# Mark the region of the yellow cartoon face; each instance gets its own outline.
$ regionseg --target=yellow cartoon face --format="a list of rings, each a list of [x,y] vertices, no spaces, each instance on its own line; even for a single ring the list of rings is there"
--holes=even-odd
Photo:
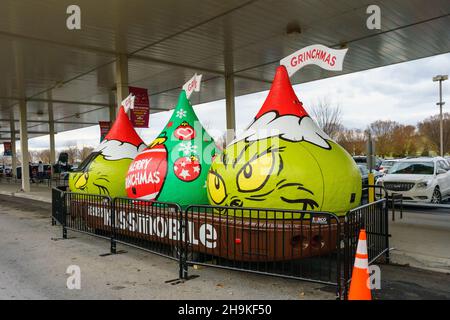
[[[323,149],[306,142],[290,142],[276,137],[251,142],[240,141],[226,148],[223,153],[215,159],[208,174],[207,183],[208,196],[211,204],[220,206],[270,208],[301,210],[328,210],[340,214],[355,206],[359,203],[361,183],[359,172],[350,156],[346,155],[344,150],[333,142],[330,142],[331,149]]]
[[[216,205],[246,207],[265,206],[271,208],[283,208],[287,206],[294,206],[298,209],[309,210],[317,209],[322,201],[320,171],[314,159],[305,149],[299,148],[297,154],[291,154],[292,148],[289,148],[289,143],[277,138],[269,138],[263,143],[253,142],[249,143],[242,141],[225,150],[214,162],[209,173],[207,181],[207,188],[211,202]],[[302,158],[304,166],[308,166],[308,170],[291,170],[297,161],[298,157]]]
[[[125,184],[125,176],[132,159],[125,159],[109,161],[99,152],[94,152],[80,165],[77,171],[70,173],[69,180],[69,187],[72,192],[85,193],[104,195],[115,197],[118,196],[126,196],[124,184]]]

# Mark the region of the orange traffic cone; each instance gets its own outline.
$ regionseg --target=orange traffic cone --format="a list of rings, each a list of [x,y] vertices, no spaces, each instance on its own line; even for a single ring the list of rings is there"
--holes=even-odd
[[[372,300],[371,291],[369,285],[368,255],[367,251],[366,234],[365,228],[360,230],[360,231],[355,260],[350,287],[348,299],[351,300]]]

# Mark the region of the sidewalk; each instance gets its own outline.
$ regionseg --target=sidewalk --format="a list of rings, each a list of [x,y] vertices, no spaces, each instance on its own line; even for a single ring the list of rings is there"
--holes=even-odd
[[[395,248],[391,253],[392,262],[403,265],[407,265],[418,268],[425,269],[447,273],[450,273],[450,214],[434,214],[432,210],[425,213],[405,212],[402,220],[398,219],[394,222],[390,221],[390,232],[392,236],[390,240],[390,247]]]
[[[12,197],[0,196],[0,245],[2,256],[0,260],[0,300],[5,299],[171,299],[175,300],[190,299],[200,300],[209,299],[234,299],[238,300],[259,299],[326,299],[331,300],[335,299],[335,290],[326,288],[324,285],[212,268],[203,268],[191,271],[191,275],[200,276],[184,283],[172,284],[166,282],[178,278],[178,262],[125,246],[119,246],[117,250],[126,250],[126,253],[114,255],[100,256],[109,252],[109,241],[69,231],[69,239],[61,240],[61,227],[50,225],[50,204],[32,201],[25,201]],[[71,265],[79,266],[81,271],[81,290],[69,290],[66,286],[68,276],[65,271]]]
[[[0,195],[6,195],[16,197],[33,200],[39,201],[47,203],[51,203],[51,188],[46,185],[39,185],[31,184],[31,191],[28,193],[21,191],[21,185],[13,183],[0,183]]]

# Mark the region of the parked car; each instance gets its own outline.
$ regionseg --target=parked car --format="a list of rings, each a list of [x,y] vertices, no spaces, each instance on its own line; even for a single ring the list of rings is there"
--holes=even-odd
[[[362,178],[362,185],[365,186],[369,184],[368,179],[369,170],[368,169],[366,164],[358,164],[358,167],[360,170]],[[378,179],[384,175],[380,172],[375,170],[373,172],[374,176],[374,180],[376,183]]]
[[[382,174],[384,174],[388,173],[390,168],[394,165],[397,160],[395,159],[391,159],[393,160],[383,160],[380,165],[379,170]]]
[[[402,194],[404,201],[440,203],[450,196],[450,165],[443,157],[420,157],[418,158],[407,158],[396,161],[387,174],[378,180],[377,184],[385,187],[389,195],[393,193]]]
[[[353,156],[354,161],[359,165],[360,164],[365,164],[367,168],[368,165],[367,162],[367,156]],[[375,157],[375,164],[374,169],[378,171],[380,166],[382,162],[382,159]]]

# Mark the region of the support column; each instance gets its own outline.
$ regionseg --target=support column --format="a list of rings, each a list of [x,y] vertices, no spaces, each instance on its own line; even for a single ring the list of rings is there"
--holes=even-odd
[[[109,117],[111,125],[111,127],[116,118],[118,108],[116,106],[115,98],[114,93],[112,90],[109,94],[109,106],[110,104],[109,111]]]
[[[52,96],[52,92],[51,90],[47,92],[48,104],[48,110],[49,130],[49,134],[50,154],[51,176],[52,178],[54,174],[54,170],[53,166],[56,161],[55,142],[55,137],[54,120],[53,107]]]
[[[16,141],[16,136],[15,131],[16,133],[15,126],[15,122],[13,109],[11,109],[10,120],[11,141],[11,161],[12,177],[14,178],[16,177],[17,165]]]
[[[235,99],[234,80],[234,76],[231,74],[226,74],[225,77],[225,81],[226,103],[226,117],[227,141],[226,139],[227,145],[234,139],[235,135],[236,128],[235,113]]]
[[[21,173],[22,185],[22,189],[25,193],[30,191],[30,183],[29,160],[28,143],[27,120],[27,103],[25,99],[20,101],[20,138],[22,158],[22,168]]]
[[[117,56],[116,65],[116,89],[117,105],[118,103],[117,110],[120,106],[120,103],[129,95],[128,82],[128,59],[125,54],[121,54]]]

